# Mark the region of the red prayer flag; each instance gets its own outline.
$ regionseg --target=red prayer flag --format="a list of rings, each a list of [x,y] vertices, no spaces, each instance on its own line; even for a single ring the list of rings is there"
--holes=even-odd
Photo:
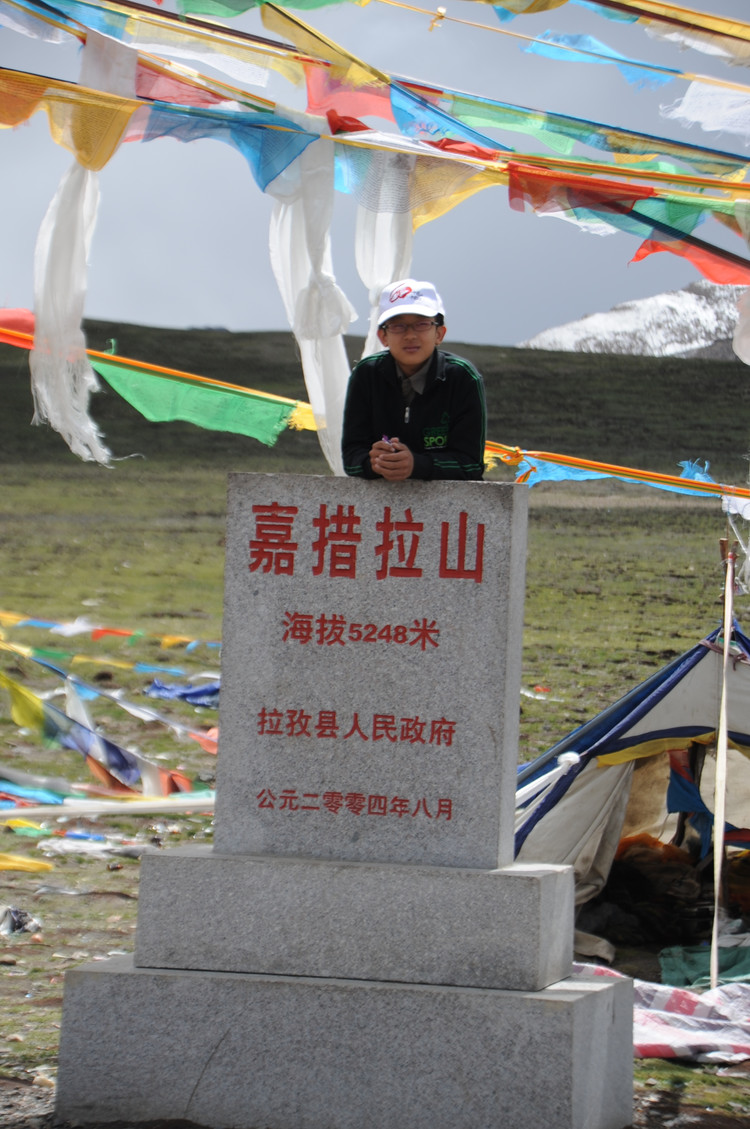
[[[34,313],[28,309],[18,308],[5,308],[0,310],[0,327],[19,333],[29,334],[33,336],[35,325]]]
[[[167,75],[139,62],[136,73],[136,94],[138,98],[186,105],[195,107],[220,105],[228,100],[227,95],[211,91],[178,75]]]
[[[509,200],[511,208],[522,212],[526,203],[536,212],[571,211],[577,207],[600,212],[629,212],[641,200],[655,195],[654,189],[648,186],[628,184],[509,162]]]
[[[328,69],[320,66],[306,65],[305,70],[308,102],[307,113],[325,116],[328,110],[334,110],[343,117],[352,117],[359,118],[369,116],[395,121],[391,106],[389,86],[381,85],[373,85],[354,88],[343,83],[332,77]]]
[[[335,109],[329,109],[326,113],[330,131],[332,135],[343,133],[359,132],[370,128],[357,118],[345,116],[341,116]]]
[[[491,162],[497,160],[500,150],[495,150],[455,138],[442,138],[435,141],[426,139],[428,144],[437,149],[480,160],[485,160]]]
[[[650,239],[642,242],[630,262],[637,262],[654,253],[667,252],[683,257],[692,263],[704,277],[713,282],[721,284],[750,285],[750,264],[744,265],[728,252],[725,255],[683,240],[660,240]]]

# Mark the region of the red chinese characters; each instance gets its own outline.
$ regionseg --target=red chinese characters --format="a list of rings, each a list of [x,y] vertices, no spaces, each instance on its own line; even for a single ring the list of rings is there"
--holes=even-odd
[[[254,505],[252,509],[255,516],[255,538],[249,541],[250,556],[249,567],[251,571],[272,572],[277,575],[292,575],[294,571],[294,564],[298,543],[292,540],[292,534],[294,519],[298,512],[298,506],[282,506],[274,501],[268,505]]]
[[[483,569],[483,557],[485,526],[481,523],[477,524],[475,544],[473,552],[474,560],[473,568],[467,564],[468,543],[468,514],[464,511],[460,512],[455,551],[455,565],[451,566],[448,562],[451,545],[451,528],[448,522],[441,523],[440,559],[439,574],[440,578],[459,578],[472,579],[478,583],[482,583]]]
[[[305,645],[310,643],[321,646],[343,646],[354,643],[371,643],[406,644],[424,651],[439,646],[440,630],[435,620],[424,617],[414,619],[411,624],[379,624],[348,621],[342,614],[326,612],[316,615],[312,613],[286,610],[282,622],[282,641]]]
[[[321,502],[317,513],[308,521],[299,513],[299,507],[272,502],[252,506],[256,533],[249,541],[249,571],[294,576],[298,556],[310,559],[310,574],[335,579],[350,579],[370,574],[376,579],[418,579],[436,571],[440,579],[483,581],[483,564],[485,525],[479,521],[471,529],[468,511],[460,511],[457,522],[446,520],[440,522],[438,561],[420,553],[426,524],[408,507],[404,508],[403,517],[393,513],[391,506],[384,506],[381,518],[374,523],[374,547],[362,561],[360,552],[363,540],[362,519],[352,504],[331,506]]]
[[[423,523],[413,520],[411,508],[405,509],[405,518],[402,522],[392,520],[390,507],[385,506],[383,520],[376,524],[376,529],[382,535],[380,543],[375,547],[375,554],[380,562],[376,571],[376,579],[382,579],[388,576],[413,578],[422,576],[422,569],[415,566],[415,562],[420,540],[420,535],[423,530]],[[391,563],[391,557],[395,548],[395,561]]]
[[[361,518],[355,514],[353,505],[344,506],[339,504],[329,517],[327,505],[321,503],[319,513],[312,523],[319,534],[312,546],[314,556],[312,571],[313,575],[323,575],[327,556],[328,562],[328,574],[332,577],[356,577],[357,547],[361,540],[359,529]]]
[[[334,816],[343,815],[406,818],[424,818],[449,822],[453,820],[453,800],[448,797],[439,797],[428,804],[427,798],[423,796],[415,800],[408,797],[383,794],[369,794],[331,789],[318,793],[306,793],[294,788],[271,789],[263,788],[256,796],[258,809],[288,814],[315,811]]]
[[[319,710],[317,716],[302,709],[263,708],[257,713],[257,731],[260,736],[294,738],[356,740],[377,743],[450,747],[455,743],[457,722],[444,717],[433,719],[423,719],[418,716],[400,718],[388,713],[375,713],[368,719],[361,719],[356,711],[349,720],[339,722],[336,710]]]

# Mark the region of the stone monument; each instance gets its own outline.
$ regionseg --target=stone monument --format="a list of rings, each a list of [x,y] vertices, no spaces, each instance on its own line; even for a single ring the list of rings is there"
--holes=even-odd
[[[143,858],[135,954],[69,971],[66,980],[57,1095],[57,1116],[82,1123],[178,1119],[220,1129],[624,1129],[632,1113],[632,1002],[630,981],[572,977],[573,881],[569,867],[513,863],[514,807],[525,559],[526,490],[511,484],[368,482],[300,476],[230,475],[215,843],[148,854]]]

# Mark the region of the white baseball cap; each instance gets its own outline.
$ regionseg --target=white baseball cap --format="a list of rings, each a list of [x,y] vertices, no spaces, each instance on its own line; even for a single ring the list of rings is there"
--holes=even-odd
[[[403,314],[412,314],[433,317],[438,314],[445,315],[442,299],[432,283],[410,279],[404,279],[387,285],[381,293],[379,304],[378,328],[391,318]]]

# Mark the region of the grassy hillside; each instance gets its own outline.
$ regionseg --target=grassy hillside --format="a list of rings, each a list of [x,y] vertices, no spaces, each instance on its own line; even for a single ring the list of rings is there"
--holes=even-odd
[[[92,399],[93,409],[118,460],[112,470],[79,461],[49,427],[32,427],[27,352],[0,345],[4,408],[0,416],[0,455],[5,489],[0,504],[0,607],[35,616],[71,619],[93,604],[102,619],[151,632],[176,632],[220,639],[226,472],[232,470],[328,474],[314,433],[283,432],[275,447],[181,423],[151,424],[106,387]],[[609,480],[531,490],[523,682],[550,687],[550,696],[522,702],[522,757],[531,757],[718,623],[722,575],[717,539],[727,531],[718,501],[689,499]],[[491,437],[501,441],[674,473],[681,458],[708,458],[715,478],[743,484],[747,474],[746,368],[740,364],[550,353],[459,345],[486,375]],[[307,395],[291,333],[241,334],[209,330],[186,332],[92,322],[88,327],[89,346],[104,350],[113,338],[121,354],[302,399]],[[361,351],[361,339],[349,342],[352,358]]]
[[[547,352],[446,343],[473,361],[485,377],[489,413],[488,438],[535,450],[547,450],[669,473],[677,473],[682,459],[708,459],[714,478],[742,484],[747,478],[748,423],[746,409],[750,402],[750,373],[741,363]],[[105,350],[113,338],[121,355],[304,400],[308,398],[291,333],[233,333],[217,330],[168,330],[92,321],[86,326],[89,347]],[[296,470],[326,472],[314,434],[284,434],[271,451],[253,440],[207,432],[187,424],[148,424],[107,387],[92,400],[92,409],[117,456],[137,451],[154,460],[189,459],[198,463],[254,469]],[[64,443],[46,428],[30,429],[31,401],[28,389],[27,353],[0,345],[0,368],[5,408],[0,419],[0,459],[4,462],[66,458]],[[360,354],[363,340],[351,337],[347,348],[352,361]]]

